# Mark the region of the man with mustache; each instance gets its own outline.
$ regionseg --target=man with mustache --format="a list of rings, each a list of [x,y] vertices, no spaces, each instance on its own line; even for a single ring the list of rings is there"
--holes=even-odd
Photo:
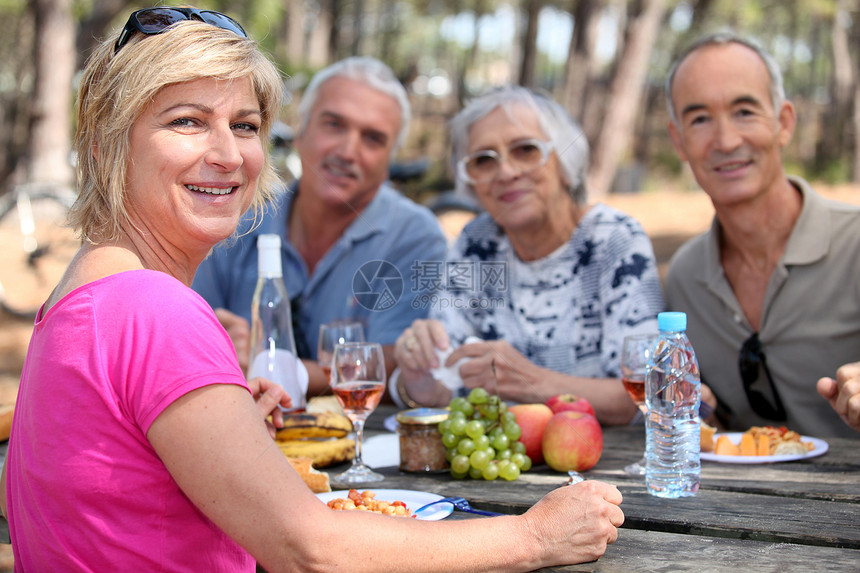
[[[666,87],[670,115],[669,132],[676,150],[714,204],[715,216],[711,230],[682,246],[672,259],[665,283],[668,308],[688,313],[688,332],[698,357],[702,376],[719,400],[717,415],[728,429],[742,431],[754,425],[784,425],[803,434],[825,437],[852,435],[852,430],[815,389],[819,377],[835,375],[839,366],[856,359],[860,343],[860,284],[857,280],[857,254],[860,250],[860,208],[825,200],[802,179],[786,175],[780,153],[791,140],[795,126],[795,109],[785,98],[780,70],[771,57],[755,44],[737,36],[724,34],[703,38],[685,51],[671,68]]]
[[[394,369],[392,346],[403,329],[429,312],[426,305],[412,304],[422,295],[421,285],[413,285],[416,265],[445,259],[446,240],[432,212],[399,194],[386,183],[390,162],[405,140],[411,113],[406,91],[386,64],[371,58],[355,57],[342,60],[318,72],[307,86],[299,107],[300,122],[295,143],[302,162],[302,177],[268,209],[261,222],[249,219],[237,229],[237,239],[220,244],[198,269],[193,286],[213,308],[234,342],[241,365],[246,369],[249,349],[251,301],[257,278],[257,236],[274,232],[282,237],[282,262],[285,285],[292,300],[294,329],[297,349],[310,375],[309,397],[328,391],[328,381],[316,362],[317,339],[320,325],[340,318],[363,322],[366,340],[382,343],[389,373]],[[374,302],[373,297],[356,296],[355,279],[369,279],[372,291],[385,296]]]

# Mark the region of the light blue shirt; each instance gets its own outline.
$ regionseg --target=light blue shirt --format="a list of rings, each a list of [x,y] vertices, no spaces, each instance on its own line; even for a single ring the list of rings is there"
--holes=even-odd
[[[404,197],[385,183],[374,198],[318,263],[311,275],[299,253],[289,241],[287,224],[296,186],[279,195],[267,209],[260,224],[253,231],[253,213],[249,212],[240,223],[235,237],[220,243],[198,269],[192,287],[214,308],[224,308],[250,321],[252,296],[256,285],[258,264],[256,243],[259,234],[274,233],[282,238],[282,264],[285,285],[292,301],[297,349],[301,357],[315,359],[320,325],[338,319],[353,319],[364,324],[366,340],[392,345],[404,329],[415,320],[427,317],[428,307],[414,302],[427,295],[427,286],[415,279],[416,270],[445,260],[446,240],[432,212]]]

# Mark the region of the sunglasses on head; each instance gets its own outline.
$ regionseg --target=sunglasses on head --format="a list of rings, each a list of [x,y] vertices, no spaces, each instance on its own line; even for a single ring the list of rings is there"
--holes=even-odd
[[[154,35],[159,34],[175,23],[187,20],[198,20],[235,33],[243,37],[248,36],[240,24],[228,16],[216,11],[177,7],[159,7],[139,10],[131,14],[115,44],[115,54],[126,44],[135,32],[140,32],[147,35]]]
[[[743,344],[739,353],[739,369],[745,393],[752,409],[761,417],[775,421],[786,421],[787,415],[767,365],[766,357],[764,353],[757,333],[753,333]],[[762,369],[767,378],[774,401],[774,405],[758,390],[753,389],[752,385],[759,380]]]

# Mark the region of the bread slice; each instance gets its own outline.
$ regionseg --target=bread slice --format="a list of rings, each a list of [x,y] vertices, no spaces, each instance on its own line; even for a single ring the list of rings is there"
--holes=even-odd
[[[305,457],[296,458],[292,457],[287,457],[288,461],[310,489],[315,493],[331,492],[328,473],[319,471],[312,467],[312,459]]]

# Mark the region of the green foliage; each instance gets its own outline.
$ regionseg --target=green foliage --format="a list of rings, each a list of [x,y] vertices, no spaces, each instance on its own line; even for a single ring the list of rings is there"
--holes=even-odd
[[[9,15],[20,15],[27,9],[27,2],[24,0],[0,0],[0,14]]]

